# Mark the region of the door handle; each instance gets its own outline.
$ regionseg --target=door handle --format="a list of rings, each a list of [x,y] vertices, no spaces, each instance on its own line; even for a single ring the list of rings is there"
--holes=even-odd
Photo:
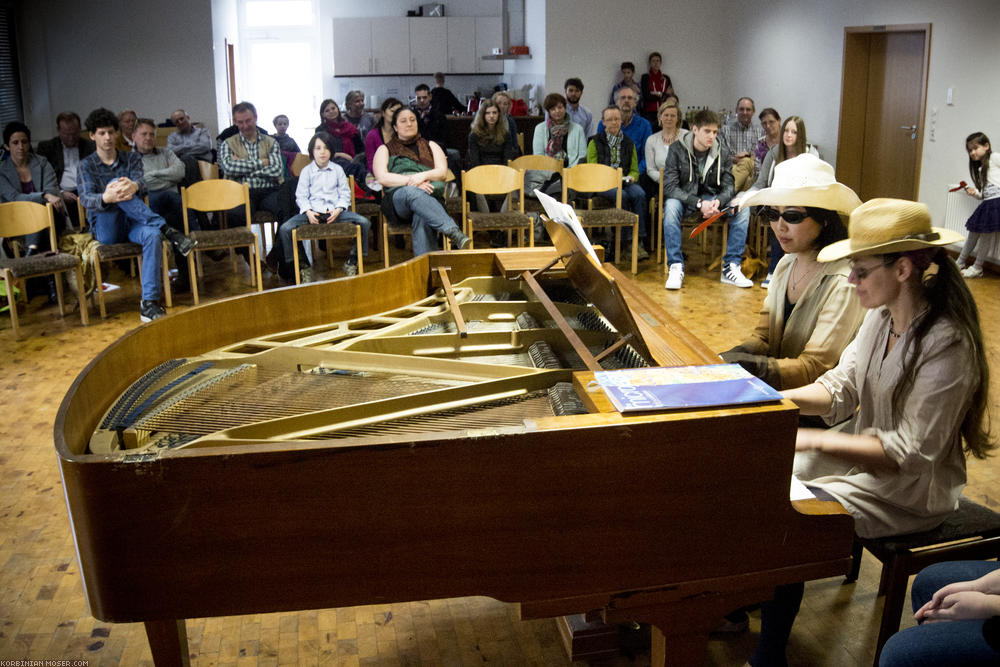
[[[907,130],[913,132],[915,132],[917,128],[917,125],[905,125],[901,126],[901,129]]]

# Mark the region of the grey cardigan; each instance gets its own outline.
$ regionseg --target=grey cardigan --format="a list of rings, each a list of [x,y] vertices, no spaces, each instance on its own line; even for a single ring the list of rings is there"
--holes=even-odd
[[[0,202],[27,201],[45,204],[43,194],[47,193],[59,197],[60,193],[54,169],[44,157],[31,152],[28,159],[30,172],[36,191],[30,194],[24,194],[21,190],[21,182],[15,166],[12,159],[8,159],[0,163]]]

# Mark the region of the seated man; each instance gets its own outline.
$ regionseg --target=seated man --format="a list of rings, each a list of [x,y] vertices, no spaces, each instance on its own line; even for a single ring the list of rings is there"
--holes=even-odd
[[[590,139],[587,151],[587,162],[607,165],[616,168],[621,167],[623,176],[622,190],[622,208],[636,214],[639,220],[639,245],[637,260],[648,259],[648,253],[644,247],[647,234],[646,216],[647,202],[644,190],[638,184],[639,171],[637,154],[640,152],[632,141],[622,130],[621,110],[617,107],[609,106],[603,111],[601,125],[603,130]],[[624,228],[621,240],[630,242],[632,238],[631,228]],[[616,193],[613,189],[599,194],[614,201]]]
[[[74,111],[64,111],[57,116],[58,136],[46,141],[39,142],[37,153],[49,161],[56,173],[56,179],[61,191],[61,196],[64,201],[66,213],[75,226],[80,227],[76,203],[78,190],[78,169],[80,161],[95,151],[94,141],[80,137],[81,120]]]
[[[376,126],[375,115],[365,111],[365,96],[363,92],[359,90],[353,90],[346,95],[345,99],[344,118],[357,127],[362,140],[366,137],[369,131]]]
[[[737,194],[753,183],[754,164],[753,159],[756,147],[765,134],[762,126],[754,122],[755,106],[754,101],[748,97],[742,97],[737,101],[736,116],[720,128],[718,140],[728,149],[732,157],[734,176],[734,190]]]
[[[168,226],[183,233],[183,221],[179,188],[185,178],[185,166],[177,156],[168,148],[156,148],[156,126],[153,120],[141,117],[137,121],[133,136],[135,151],[141,156],[144,177],[150,209],[164,218]],[[176,259],[179,277],[172,289],[183,292],[189,290],[188,265],[177,254]],[[196,230],[200,228],[194,217],[189,220],[191,229]]]
[[[182,256],[188,255],[197,243],[193,240],[165,224],[164,218],[154,212],[140,199],[146,192],[141,156],[134,151],[120,152],[115,149],[119,120],[109,109],[99,108],[90,113],[86,121],[86,127],[96,141],[96,152],[81,161],[79,171],[79,197],[91,218],[93,235],[99,243],[108,244],[131,241],[143,247],[142,272],[142,294],[140,304],[140,318],[144,323],[166,315],[159,302],[162,292],[161,275],[162,267],[161,238],[165,236]]]
[[[284,163],[278,142],[272,137],[262,132],[257,126],[257,115],[255,107],[250,102],[241,102],[234,107],[234,121],[238,132],[221,141],[219,152],[219,164],[226,178],[249,185],[252,214],[260,208],[274,214],[276,220],[285,220],[292,216],[280,194],[280,186],[284,181]],[[238,207],[227,216],[230,227],[245,225],[244,208]]]
[[[676,141],[669,147],[663,178],[663,189],[665,201],[663,229],[668,268],[665,289],[680,289],[683,283],[684,267],[681,245],[681,220],[686,215],[698,210],[704,220],[720,212],[724,203],[730,202],[734,195],[731,157],[726,147],[716,140],[719,124],[718,114],[709,110],[700,110],[695,117],[691,133]],[[740,264],[746,241],[750,208],[745,208],[735,215],[728,213],[729,234],[722,267],[721,282],[741,287],[750,287],[753,283],[742,274]]]
[[[624,87],[617,92],[617,106],[621,112],[622,124],[622,132],[631,139],[633,144],[639,149],[638,166],[640,174],[645,173],[646,169],[645,158],[645,143],[652,133],[651,124],[644,118],[635,112],[639,99],[637,93],[629,87]],[[604,131],[603,124],[599,121],[597,132],[600,133]]]
[[[200,180],[200,172],[197,161],[213,162],[212,142],[209,133],[203,128],[194,126],[190,121],[189,117],[183,109],[178,109],[171,114],[171,120],[177,129],[167,137],[167,146],[181,161],[185,167],[186,173],[183,185],[187,186]]]

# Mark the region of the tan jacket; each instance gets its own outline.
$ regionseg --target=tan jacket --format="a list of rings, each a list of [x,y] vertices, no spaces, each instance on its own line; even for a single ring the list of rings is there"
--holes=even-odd
[[[795,255],[785,255],[777,264],[760,316],[759,322],[751,337],[740,344],[748,353],[769,356],[765,381],[779,390],[794,388],[812,383],[822,374],[836,365],[843,351],[855,336],[867,311],[859,303],[854,287],[846,281],[851,267],[847,260],[827,263],[812,277],[785,324],[785,295]]]

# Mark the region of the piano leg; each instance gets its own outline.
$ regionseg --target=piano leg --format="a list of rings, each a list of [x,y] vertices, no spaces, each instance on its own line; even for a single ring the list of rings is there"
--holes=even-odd
[[[189,659],[185,619],[170,619],[144,622],[148,640],[156,667],[189,667],[190,663]]]
[[[667,638],[655,624],[651,629],[651,667],[674,666],[700,665],[704,663],[707,650],[708,634],[673,635]]]

